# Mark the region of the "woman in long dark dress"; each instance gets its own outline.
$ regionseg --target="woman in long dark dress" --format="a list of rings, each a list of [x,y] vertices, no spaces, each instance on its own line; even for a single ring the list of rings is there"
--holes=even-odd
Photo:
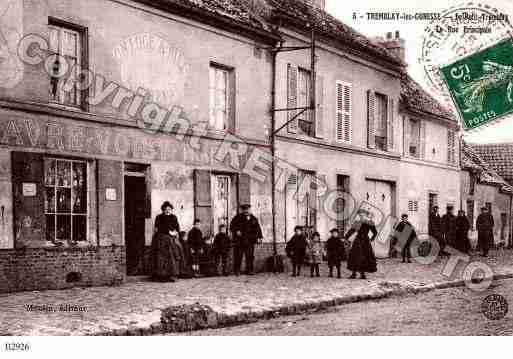
[[[179,273],[179,268],[180,254],[175,241],[178,237],[180,229],[177,217],[172,213],[173,207],[167,200],[161,207],[162,213],[157,216],[155,220],[155,233],[152,240],[152,279],[158,281],[167,281],[174,282]]]
[[[361,209],[358,213],[360,219],[354,223],[350,230],[346,233],[345,237],[346,241],[352,234],[357,233],[356,237],[353,242],[349,253],[347,265],[348,269],[352,272],[351,279],[356,278],[356,273],[359,272],[361,279],[366,279],[365,273],[373,273],[377,271],[377,265],[375,256],[370,242],[373,241],[378,234],[375,226],[370,217],[370,213],[366,210]],[[369,233],[372,233],[372,237],[369,240]]]

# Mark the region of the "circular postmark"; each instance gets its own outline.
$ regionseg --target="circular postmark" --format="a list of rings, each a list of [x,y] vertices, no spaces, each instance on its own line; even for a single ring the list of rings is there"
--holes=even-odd
[[[473,53],[513,34],[513,28],[510,23],[509,16],[500,10],[492,6],[471,1],[468,1],[458,6],[454,6],[442,12],[440,18],[432,21],[425,27],[419,60],[428,84],[432,91],[442,96],[450,104],[452,98],[446,90],[439,72],[440,66],[445,65],[454,60]]]
[[[504,318],[508,312],[508,303],[505,297],[499,294],[492,294],[485,297],[481,305],[481,310],[483,314],[487,319],[492,320],[499,320]]]

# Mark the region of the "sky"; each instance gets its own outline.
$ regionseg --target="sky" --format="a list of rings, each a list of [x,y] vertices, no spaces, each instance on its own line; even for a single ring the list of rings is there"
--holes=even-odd
[[[458,6],[470,1],[452,0],[390,0],[386,2],[382,0],[360,0],[356,1],[336,0],[326,0],[326,10],[331,14],[368,37],[383,36],[388,32],[400,31],[401,37],[405,40],[406,58],[410,75],[426,89],[429,90],[427,78],[423,66],[420,62],[422,43],[425,35],[424,30],[427,24],[426,22],[412,20],[408,21],[394,20],[368,20],[366,16],[367,12],[403,12],[409,14],[414,14],[420,12],[442,12],[452,6]],[[463,133],[466,141],[476,143],[490,143],[513,142],[513,115],[497,121],[491,125]],[[489,5],[495,8],[500,12],[509,15],[513,20],[513,0],[481,0],[483,5]],[[434,96],[444,101],[438,92],[428,91]],[[364,15],[363,19],[358,16],[355,21],[352,14]]]

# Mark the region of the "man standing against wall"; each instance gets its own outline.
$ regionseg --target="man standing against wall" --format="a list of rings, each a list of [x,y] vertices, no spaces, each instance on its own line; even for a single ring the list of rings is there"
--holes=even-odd
[[[234,271],[236,275],[239,275],[243,257],[245,257],[246,269],[246,274],[250,275],[254,274],[254,251],[256,243],[260,241],[263,237],[261,228],[258,219],[250,213],[251,206],[247,204],[241,206],[242,212],[238,214],[232,219],[230,227],[234,245]]]
[[[476,228],[478,232],[478,246],[482,251],[482,256],[487,257],[490,246],[493,244],[494,240],[493,230],[494,226],[494,221],[493,217],[489,212],[487,207],[482,207],[481,212],[476,221]]]
[[[455,248],[456,236],[456,217],[453,213],[453,205],[448,205],[446,209],[446,214],[442,217],[441,221],[442,225],[442,234],[443,238],[442,243],[444,247],[448,245]],[[444,249],[445,248],[441,248],[441,255],[449,255]]]
[[[429,216],[428,231],[429,236],[433,238],[438,242],[440,249],[440,254],[445,254],[444,249],[445,246],[443,241],[442,226],[441,218],[438,212],[438,206],[434,206]]]

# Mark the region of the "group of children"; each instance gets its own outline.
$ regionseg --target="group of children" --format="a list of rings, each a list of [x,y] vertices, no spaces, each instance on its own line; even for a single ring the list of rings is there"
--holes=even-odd
[[[212,243],[209,238],[203,236],[201,229],[201,221],[196,219],[191,230],[186,235],[185,231],[180,233],[180,241],[184,249],[186,258],[189,256],[188,265],[192,271],[192,276],[205,275],[212,276],[221,274],[225,276],[229,274],[228,261],[230,249],[232,248],[231,240],[227,232],[227,228],[225,224],[220,224],[218,232],[215,236]],[[221,272],[218,271],[221,266]]]
[[[306,264],[310,264],[310,271],[311,277],[320,276],[319,269],[320,263],[326,258],[329,269],[329,276],[333,278],[333,271],[335,267],[337,271],[337,277],[341,279],[341,263],[346,260],[346,246],[348,245],[339,235],[339,230],[335,228],[330,231],[330,235],[323,248],[319,232],[314,232],[309,240],[302,226],[296,226],[294,230],[294,234],[291,239],[287,242],[286,249],[286,253],[292,262],[293,270],[292,276],[299,276],[301,273],[301,267]]]

